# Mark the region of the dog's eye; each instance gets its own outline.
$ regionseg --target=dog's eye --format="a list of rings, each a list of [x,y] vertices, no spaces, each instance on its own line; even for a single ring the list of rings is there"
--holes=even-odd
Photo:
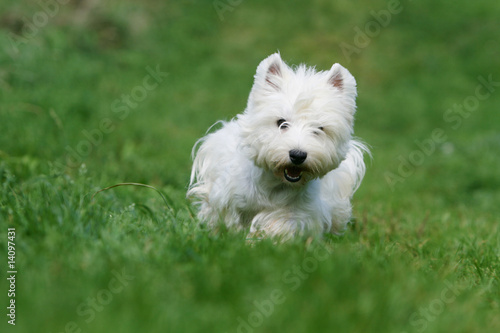
[[[321,133],[324,133],[324,128],[323,126],[319,126],[319,127],[316,128],[318,129],[313,130],[313,133],[316,135],[321,135]]]
[[[288,128],[288,125],[286,124],[286,120],[282,118],[277,121],[277,125],[280,129],[284,129]]]

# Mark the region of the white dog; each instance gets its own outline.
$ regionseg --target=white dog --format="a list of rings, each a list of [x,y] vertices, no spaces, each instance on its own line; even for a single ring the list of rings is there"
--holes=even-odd
[[[286,240],[295,235],[317,235],[323,232],[341,233],[351,218],[351,197],[358,187],[365,173],[363,153],[369,151],[364,145],[352,137],[355,108],[356,84],[354,77],[341,65],[335,63],[329,71],[318,72],[301,64],[294,70],[285,64],[277,53],[263,60],[258,67],[246,110],[230,122],[222,122],[222,128],[200,139],[193,150],[194,160],[188,197],[195,197],[199,206],[198,219],[212,226],[222,222],[229,227],[250,227],[251,236],[278,236]]]

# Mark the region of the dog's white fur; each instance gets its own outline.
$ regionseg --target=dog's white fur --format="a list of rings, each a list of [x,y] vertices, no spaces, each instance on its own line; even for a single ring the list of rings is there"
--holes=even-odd
[[[358,187],[365,173],[363,153],[368,151],[364,144],[352,139],[356,92],[356,82],[348,70],[336,63],[329,71],[319,72],[300,64],[294,71],[282,61],[280,54],[276,53],[263,60],[258,67],[246,110],[230,122],[222,122],[222,128],[200,139],[193,150],[194,161],[188,197],[196,198],[199,205],[198,219],[213,226],[223,221],[228,227],[250,227],[251,235],[278,236],[286,239],[296,235],[317,235],[323,232],[342,233],[351,216],[351,197]],[[292,150],[308,155],[302,163],[292,162]]]

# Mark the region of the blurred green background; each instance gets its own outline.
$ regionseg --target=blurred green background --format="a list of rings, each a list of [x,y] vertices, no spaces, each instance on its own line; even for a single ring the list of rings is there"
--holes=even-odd
[[[38,1],[5,1],[0,4],[0,230],[2,332],[451,332],[499,332],[500,326],[499,254],[500,165],[500,3],[496,1],[367,1],[285,1],[241,0],[191,1],[44,0]],[[190,174],[192,146],[216,120],[232,118],[244,109],[258,62],[278,50],[288,64],[307,63],[325,71],[337,62],[349,69],[358,83],[358,110],[354,133],[372,147],[373,160],[367,160],[367,175],[354,199],[354,222],[345,235],[312,242],[301,240],[277,246],[268,240],[248,247],[244,233],[212,232],[197,226],[192,209],[184,198]],[[7,324],[7,227],[16,228],[16,327]],[[99,189],[121,182],[140,182],[154,186],[166,194],[170,210],[155,191],[136,187],[120,187],[91,196]],[[277,289],[283,303],[268,304]],[[320,259],[314,254],[326,248],[330,254]]]

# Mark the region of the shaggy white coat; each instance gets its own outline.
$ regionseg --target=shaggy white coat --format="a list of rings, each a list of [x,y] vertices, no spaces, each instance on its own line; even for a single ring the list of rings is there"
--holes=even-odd
[[[324,232],[341,233],[351,218],[351,197],[358,187],[365,173],[363,153],[368,151],[364,145],[352,138],[356,93],[356,82],[348,70],[336,63],[329,71],[318,72],[303,65],[293,69],[286,65],[277,53],[263,60],[258,67],[246,110],[230,122],[220,122],[221,128],[199,140],[193,150],[194,160],[188,197],[193,198],[199,206],[198,219],[212,227],[223,221],[228,227],[249,228],[252,236],[278,236],[286,239],[296,235],[318,235]],[[292,149],[307,154],[305,161],[299,164],[292,162],[291,155]]]

